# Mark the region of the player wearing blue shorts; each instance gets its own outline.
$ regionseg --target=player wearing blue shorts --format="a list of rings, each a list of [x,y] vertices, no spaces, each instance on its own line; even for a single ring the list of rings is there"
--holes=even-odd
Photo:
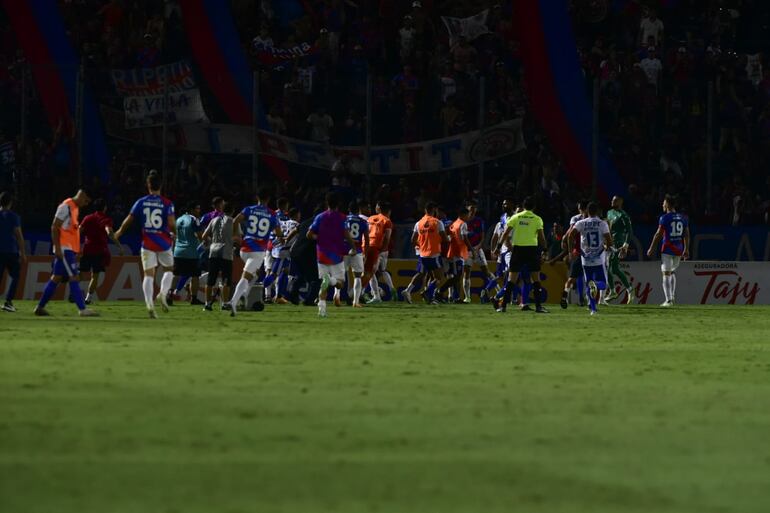
[[[59,284],[65,281],[69,281],[70,297],[75,301],[81,317],[97,316],[98,314],[86,307],[80,285],[80,276],[77,257],[80,251],[79,216],[79,210],[89,204],[91,199],[88,193],[81,188],[74,197],[64,200],[57,208],[51,228],[53,251],[55,256],[52,267],[52,275],[43,292],[41,298],[33,313],[38,316],[47,316],[51,315],[45,310],[46,304],[51,300]]]

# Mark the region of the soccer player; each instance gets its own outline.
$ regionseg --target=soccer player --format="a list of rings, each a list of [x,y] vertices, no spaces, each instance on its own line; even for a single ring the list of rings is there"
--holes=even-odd
[[[357,254],[356,244],[350,233],[346,228],[346,216],[339,209],[339,200],[336,194],[328,193],[326,197],[327,210],[316,216],[307,233],[307,238],[316,241],[316,251],[318,266],[318,272],[321,282],[318,298],[319,317],[327,317],[326,300],[328,287],[343,288],[345,280],[345,271],[343,258],[346,253],[352,256]],[[346,242],[349,247],[349,251],[346,250]]]
[[[362,308],[360,300],[363,289],[362,277],[365,271],[364,260],[364,255],[369,254],[370,243],[369,234],[369,224],[361,215],[359,202],[354,200],[349,204],[349,213],[346,219],[345,226],[350,235],[356,243],[356,255],[346,255],[343,260],[346,271],[352,272],[354,276],[353,285],[353,293],[352,306],[355,308]],[[339,306],[341,289],[337,288],[334,293],[334,301],[336,306]]]
[[[7,269],[10,282],[7,290],[6,298],[1,310],[12,313],[17,311],[12,302],[17,290],[20,269],[20,264],[27,260],[20,218],[11,208],[13,203],[13,195],[8,192],[1,192],[0,197],[0,282]]]
[[[277,281],[286,262],[281,262],[280,256],[282,243],[278,241],[274,232],[271,232],[264,263],[265,273],[265,278],[263,283],[265,294],[265,302],[273,302],[273,286]],[[282,197],[276,201],[277,208],[274,212],[280,226],[284,234],[288,233],[284,226],[289,219],[288,213],[289,203],[288,198]],[[276,290],[275,299],[279,297]],[[267,200],[264,205],[268,205]],[[283,256],[287,257],[286,252]]]
[[[278,304],[285,304],[289,302],[285,299],[287,274],[290,264],[290,246],[297,233],[297,228],[299,224],[299,211],[295,208],[289,209],[288,199],[282,198],[278,200],[279,209],[275,212],[285,239],[278,239],[273,232],[272,238],[271,265],[267,268],[267,258],[265,263],[267,270],[267,274],[264,281],[264,286],[267,298],[274,297],[274,302]],[[275,296],[271,293],[275,287]]]
[[[497,277],[503,278],[503,289],[507,280],[508,269],[510,262],[510,249],[509,240],[502,240],[502,236],[505,232],[507,225],[507,221],[516,211],[513,199],[507,198],[502,201],[502,207],[503,211],[493,233],[490,243],[490,247],[493,251],[492,255],[493,259],[497,254],[497,266],[496,273]],[[498,248],[498,243],[500,246],[500,253],[496,253],[494,248]],[[490,284],[487,285],[490,289]]]
[[[450,268],[450,279],[447,283],[447,287],[460,287],[461,281],[465,280],[464,266],[469,260],[469,256],[474,249],[469,237],[469,230],[467,222],[470,217],[471,209],[465,209],[460,211],[457,219],[449,226],[449,235],[450,241],[447,256]],[[466,299],[469,299],[469,295],[465,295]],[[471,302],[469,301],[462,301],[465,303]]]
[[[485,222],[478,214],[478,206],[472,202],[467,205],[468,213],[468,237],[473,247],[468,259],[464,264],[464,273],[462,285],[464,294],[464,303],[471,303],[471,276],[472,268],[474,263],[478,264],[480,268],[486,277],[486,283],[484,289],[482,289],[482,295],[486,294],[487,290],[495,286],[489,282],[496,282],[495,275],[490,271],[484,250],[482,246],[485,239]]]
[[[95,293],[100,273],[104,273],[111,260],[111,256],[108,246],[108,241],[112,240],[118,247],[119,254],[123,256],[124,252],[113,230],[113,224],[111,219],[107,214],[107,204],[102,198],[95,200],[93,204],[94,212],[85,217],[79,227],[80,233],[84,238],[80,268],[82,273],[91,273],[85,304],[90,305],[95,299]]]
[[[70,295],[76,304],[81,317],[98,316],[98,313],[91,310],[86,307],[80,286],[77,256],[80,251],[79,216],[79,209],[87,206],[91,201],[89,194],[81,188],[75,196],[64,200],[57,208],[51,228],[52,243],[54,255],[52,275],[43,292],[41,298],[33,313],[38,316],[46,316],[50,315],[45,309],[46,304],[50,301],[60,283],[66,279],[69,281]]]
[[[139,223],[142,235],[142,244],[140,253],[144,276],[142,287],[147,311],[151,319],[157,318],[154,306],[155,301],[153,297],[155,277],[158,271],[162,273],[160,289],[157,297],[164,312],[168,312],[167,294],[171,288],[173,280],[173,255],[172,248],[176,225],[173,202],[161,195],[162,180],[160,174],[155,170],[151,170],[147,176],[146,183],[149,194],[137,200],[115,234],[119,239],[127,230],[136,219]]]
[[[222,287],[221,297],[229,297],[232,279],[234,232],[234,220],[232,216],[232,207],[223,200],[217,206],[220,210],[220,214],[212,218],[202,235],[202,239],[209,242],[209,269],[205,289],[205,300],[204,311],[212,311],[213,291],[219,277],[221,279]]]
[[[606,289],[605,260],[605,250],[611,248],[613,243],[607,222],[599,218],[599,207],[597,203],[591,202],[587,205],[587,217],[578,221],[570,227],[564,238],[577,238],[578,233],[581,252],[581,260],[585,281],[590,289],[589,300],[589,309],[592,316],[597,314],[597,302],[599,298],[599,292]]]
[[[425,274],[425,281],[422,292],[426,300],[435,304],[439,302],[435,298],[431,298],[429,293],[426,294],[428,277],[432,277],[441,290],[447,282],[442,268],[441,255],[442,244],[448,245],[449,240],[443,224],[436,216],[437,212],[437,204],[431,201],[426,204],[424,216],[415,224],[411,241],[414,246],[418,247],[420,264]]]
[[[185,281],[190,280],[190,305],[203,305],[197,296],[199,288],[200,268],[198,247],[202,239],[201,234],[203,230],[198,219],[201,209],[197,203],[192,203],[187,208],[184,214],[176,220],[176,236],[173,253],[174,261],[173,274],[180,281],[177,285],[177,291],[181,291]],[[167,302],[173,292],[169,290]]]
[[[628,278],[626,274],[620,267],[620,261],[626,257],[632,233],[632,225],[631,220],[627,213],[623,210],[623,198],[619,196],[613,196],[611,203],[611,208],[607,214],[607,220],[610,228],[610,232],[613,242],[609,257],[608,282],[609,293],[605,298],[605,303],[618,297],[614,283],[614,275],[619,278],[627,294],[626,304],[633,303],[634,295]]]
[[[541,263],[539,248],[545,249],[547,245],[545,238],[542,219],[533,212],[534,200],[528,197],[522,203],[523,210],[509,218],[506,224],[506,229],[499,242],[495,252],[499,252],[503,241],[510,240],[512,245],[508,279],[502,300],[495,300],[494,305],[497,311],[501,313],[506,311],[507,304],[510,303],[517,274],[521,274],[526,270],[525,274],[529,274],[535,299],[537,313],[549,313],[542,305],[542,290],[539,278],[539,274]],[[510,238],[512,232],[514,237]]]
[[[570,261],[570,269],[569,276],[564,286],[560,303],[561,308],[566,309],[568,306],[568,299],[571,289],[576,286],[578,295],[579,306],[584,306],[584,286],[582,264],[582,260],[580,257],[580,248],[579,241],[575,242],[570,250],[570,246],[573,242],[569,237],[563,237],[562,242],[563,249],[569,251]],[[587,217],[586,203],[582,201],[577,203],[578,214],[574,215],[570,220],[568,232],[573,227],[575,223]]]
[[[383,282],[390,289],[390,297],[394,302],[397,298],[397,291],[393,283],[391,273],[387,270],[389,254],[394,251],[396,237],[395,232],[396,227],[393,224],[388,244],[380,253],[377,265],[375,267],[375,273],[373,279],[376,279],[377,283]]]
[[[376,214],[368,218],[369,234],[369,247],[364,259],[364,267],[365,271],[363,276],[362,283],[364,288],[373,277],[375,269],[379,262],[380,252],[388,247],[392,231],[392,224],[390,217],[391,208],[388,202],[380,201],[375,205]],[[380,286],[374,279],[371,286],[372,298],[367,304],[374,304],[382,302],[379,287]]]
[[[670,307],[675,304],[676,290],[676,277],[675,273],[682,259],[688,259],[690,236],[688,217],[676,211],[676,199],[672,196],[666,195],[662,205],[664,213],[659,219],[659,226],[647,252],[648,257],[653,257],[657,244],[663,240],[660,248],[661,260],[662,282],[665,300],[660,307]]]
[[[269,240],[271,233],[275,233],[279,239],[283,239],[283,234],[276,215],[262,200],[270,195],[265,189],[259,191],[255,199],[256,204],[245,208],[235,217],[234,224],[238,230],[242,222],[246,224],[241,246],[240,256],[244,263],[242,276],[237,285],[229,304],[232,316],[234,317],[239,300],[250,290],[251,282],[264,262]]]

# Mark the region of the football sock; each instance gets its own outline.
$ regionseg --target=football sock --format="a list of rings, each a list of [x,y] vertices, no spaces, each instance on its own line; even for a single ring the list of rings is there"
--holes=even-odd
[[[502,307],[506,306],[510,303],[512,295],[513,284],[509,281],[505,286],[503,290],[503,294]]]
[[[43,308],[50,300],[55,292],[58,285],[56,282],[49,280],[44,290],[41,298],[38,304],[38,308]]]
[[[10,284],[6,294],[6,300],[7,302],[11,302],[14,298],[16,293],[16,291],[18,284],[18,278],[12,278],[10,282]]]
[[[284,272],[279,275],[277,282],[277,296],[285,296],[287,291],[288,283],[288,275]]]
[[[147,308],[151,310],[154,308],[153,292],[154,288],[154,278],[150,276],[145,276],[142,283],[142,288],[145,301]]]
[[[336,288],[334,290],[333,296],[335,300],[340,298],[341,290],[342,289]]]
[[[79,310],[84,310],[86,307],[80,285],[77,280],[72,280],[69,284],[71,294]]]
[[[426,294],[425,295],[429,298],[433,298],[434,293],[437,285],[435,280],[428,285],[428,286],[426,290]]]
[[[382,280],[389,289],[391,293],[391,295],[395,295],[395,288],[393,283],[391,274],[387,271],[383,271],[380,275],[382,279]]]
[[[528,304],[530,296],[533,286],[529,281],[525,281],[521,289],[521,304],[524,305]]]
[[[246,294],[249,288],[249,281],[245,278],[242,277],[237,284],[234,292],[230,302],[233,306],[237,305],[243,295],[244,296]]]
[[[471,296],[471,282],[470,277],[468,277],[463,279],[463,288],[464,298],[470,298]]]
[[[168,271],[163,274],[161,281],[159,295],[165,296],[171,288],[173,280],[173,272]]]
[[[676,291],[676,276],[673,272],[670,276],[670,301],[673,302],[675,301]]]
[[[536,306],[538,309],[541,308],[542,300],[543,300],[542,295],[542,290],[541,285],[539,281],[532,282],[531,288],[534,292],[534,297]],[[525,282],[525,289],[529,285]]]
[[[362,282],[360,277],[355,277],[353,285],[353,304],[359,304],[362,291]]]
[[[187,282],[189,278],[188,276],[180,276],[179,280],[175,289],[176,293],[178,293],[183,289]]]
[[[484,289],[487,291],[491,290],[497,286],[497,281],[494,277],[490,277],[485,285]]]
[[[373,297],[377,300],[381,300],[381,296],[379,288],[379,284],[376,275],[372,275],[370,282],[371,290]]]
[[[266,291],[272,286],[275,280],[276,276],[275,274],[269,274],[269,275],[265,277],[263,284]]]
[[[583,303],[585,296],[585,285],[584,281],[582,277],[578,277],[576,281],[576,288],[578,295],[578,299],[579,303]]]
[[[670,294],[669,287],[670,279],[669,275],[664,274],[662,278],[662,285],[665,299],[666,303],[670,301]]]

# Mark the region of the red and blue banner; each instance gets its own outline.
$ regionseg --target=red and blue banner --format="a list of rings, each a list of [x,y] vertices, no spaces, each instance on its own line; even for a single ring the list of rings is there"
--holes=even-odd
[[[76,111],[77,77],[80,65],[80,61],[67,36],[65,26],[56,0],[0,0],[8,15],[25,56],[31,66],[34,81],[39,92],[51,127],[56,128],[60,121],[68,121],[73,119]],[[85,140],[83,160],[86,173],[90,175],[98,175],[105,179],[109,177],[109,158],[103,129],[95,100],[88,87],[84,87],[83,136]]]
[[[593,124],[593,110],[587,94],[587,83],[579,63],[576,44],[569,15],[567,0],[514,0],[514,21],[521,39],[521,50],[527,84],[527,91],[535,116],[543,127],[552,145],[562,160],[570,179],[588,190],[592,184]],[[600,197],[605,198],[625,192],[625,186],[609,157],[605,146],[600,143],[597,170]]]
[[[252,125],[253,85],[252,71],[239,39],[239,34],[234,22],[229,2],[220,0],[180,0],[186,33],[196,61],[201,70],[205,80],[232,123],[244,125]],[[288,171],[285,164],[275,158],[263,158],[274,175],[284,180],[288,178]],[[258,125],[260,129],[270,130],[264,112],[261,107],[259,110]]]

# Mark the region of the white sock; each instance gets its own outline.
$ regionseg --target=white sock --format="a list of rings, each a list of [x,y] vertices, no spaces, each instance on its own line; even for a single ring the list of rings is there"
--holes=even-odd
[[[246,278],[242,277],[237,284],[234,292],[230,302],[233,306],[237,305],[239,300],[248,292],[249,286],[249,282]]]
[[[151,310],[154,308],[153,292],[154,290],[154,281],[153,277],[145,276],[143,280],[142,287],[144,297],[147,308]]]
[[[381,300],[381,298],[379,288],[379,284],[375,275],[372,275],[370,282],[370,285],[373,297],[377,300]]]
[[[173,273],[169,271],[164,273],[161,279],[160,289],[159,294],[165,296],[171,288],[173,281]]]
[[[464,297],[466,298],[470,298],[471,296],[470,287],[471,289],[471,282],[470,277],[468,277],[463,279],[463,289]]]
[[[353,285],[353,304],[359,304],[360,298],[362,291],[362,281],[360,277],[355,277]]]
[[[391,274],[387,271],[385,271],[381,273],[381,278],[382,276],[384,282],[389,288],[391,292],[391,294],[395,293],[395,288],[393,284]]]
[[[409,293],[411,293],[414,287],[412,283],[410,282],[406,288],[405,287],[404,292]]]
[[[319,308],[326,307],[326,300],[319,299],[318,304]]]
[[[667,275],[663,275],[663,279],[662,282],[665,299],[666,303],[670,301],[670,289],[669,291],[670,283],[670,277]]]
[[[334,298],[335,300],[340,298],[341,293],[341,289],[337,288],[335,288],[334,293]]]
[[[675,301],[676,293],[676,275],[671,273],[670,278],[670,299],[673,303]]]

